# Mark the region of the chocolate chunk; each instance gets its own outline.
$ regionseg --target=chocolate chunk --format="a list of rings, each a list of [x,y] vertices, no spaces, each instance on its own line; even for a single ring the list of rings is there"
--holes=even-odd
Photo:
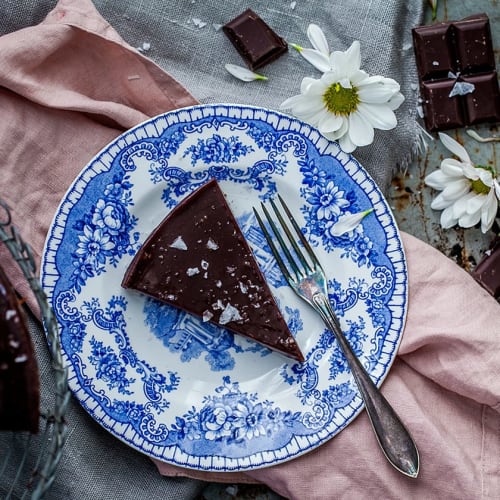
[[[474,279],[493,296],[498,299],[500,298],[500,238],[496,237],[489,250],[485,254],[477,266],[471,273]]]
[[[257,14],[250,9],[248,9],[234,19],[223,26],[223,31],[238,51],[250,69],[255,70],[275,60],[288,50],[286,41],[275,33]]]
[[[40,396],[38,367],[33,345],[27,325],[27,320],[21,307],[20,301],[8,277],[0,266],[0,430],[39,432],[39,402]]]
[[[459,21],[438,23],[433,25],[416,27],[412,30],[414,47],[419,78],[425,124],[429,131],[444,130],[482,123],[500,121],[500,97],[489,20],[485,14],[478,14]]]

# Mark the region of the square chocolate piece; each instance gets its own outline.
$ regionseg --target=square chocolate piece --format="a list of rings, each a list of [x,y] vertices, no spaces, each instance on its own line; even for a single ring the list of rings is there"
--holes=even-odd
[[[257,14],[250,9],[248,9],[234,19],[223,26],[223,31],[241,55],[247,65],[251,70],[255,70],[275,60],[287,51],[288,47],[286,41],[275,33]]]
[[[421,93],[425,124],[429,131],[444,130],[482,123],[500,121],[500,97],[489,20],[486,14],[478,14],[459,21],[438,23],[414,28],[412,32]]]

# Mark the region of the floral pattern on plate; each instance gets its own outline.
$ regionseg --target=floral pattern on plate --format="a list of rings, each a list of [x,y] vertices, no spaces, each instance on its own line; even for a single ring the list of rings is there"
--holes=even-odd
[[[74,182],[59,207],[47,239],[42,264],[42,281],[59,323],[63,356],[68,366],[71,388],[87,411],[111,433],[147,455],[196,470],[244,470],[279,463],[313,449],[346,427],[362,409],[362,402],[340,349],[319,318],[288,288],[255,221],[251,207],[279,192],[286,198],[328,273],[330,298],[350,343],[377,384],[381,384],[395,358],[406,316],[407,280],[404,253],[393,217],[381,193],[360,165],[311,127],[289,116],[255,107],[224,105],[201,105],[157,116],[120,136],[94,158]],[[181,199],[211,178],[217,178],[292,330],[307,359],[303,365],[172,307],[120,287],[123,275],[140,244]],[[373,209],[356,227],[338,237],[332,229],[340,216]]]

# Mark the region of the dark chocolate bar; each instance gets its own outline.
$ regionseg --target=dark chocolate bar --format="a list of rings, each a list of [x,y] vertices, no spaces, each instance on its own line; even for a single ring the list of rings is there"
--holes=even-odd
[[[478,14],[459,21],[438,23],[432,25],[416,27],[412,30],[414,47],[419,78],[425,124],[428,130],[433,131],[457,128],[487,122],[500,122],[500,97],[489,20],[486,14]]]
[[[500,238],[496,237],[489,250],[484,255],[479,263],[471,273],[475,280],[496,299],[500,299]]]
[[[250,9],[248,9],[234,19],[223,26],[223,31],[238,51],[250,69],[255,70],[275,60],[287,51],[288,47],[286,41],[275,33],[257,14]]]

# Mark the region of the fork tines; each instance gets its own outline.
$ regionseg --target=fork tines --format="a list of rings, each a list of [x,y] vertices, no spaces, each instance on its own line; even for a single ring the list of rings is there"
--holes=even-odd
[[[282,208],[281,211],[274,199],[269,200],[274,214],[274,218],[263,202],[261,202],[261,207],[269,226],[270,231],[256,209],[254,207],[254,212],[258,222],[282,272],[288,281],[293,280],[291,273],[292,271],[296,278],[301,278],[306,273],[312,272],[319,267],[319,263],[299,226],[282,197],[278,193],[277,197]],[[297,240],[299,240],[308,257],[304,253],[300,247]],[[286,221],[282,211],[286,214]],[[290,225],[293,229],[294,235],[291,230]],[[275,223],[276,218],[279,224]]]

